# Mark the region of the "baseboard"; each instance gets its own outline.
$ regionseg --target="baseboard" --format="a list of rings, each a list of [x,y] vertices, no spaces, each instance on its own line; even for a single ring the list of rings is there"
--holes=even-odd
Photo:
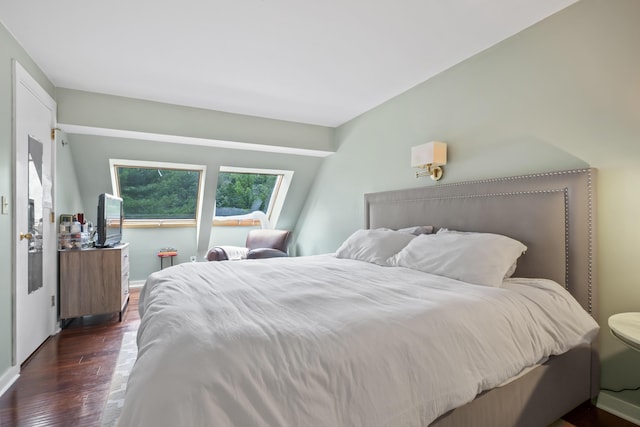
[[[130,288],[134,288],[143,287],[145,283],[145,280],[138,280],[134,281],[130,281],[129,286]]]
[[[20,373],[19,366],[11,366],[0,378],[0,395],[1,397],[18,378]]]
[[[640,425],[640,407],[622,399],[612,393],[605,391],[601,391],[598,396],[596,406],[601,409],[637,425]]]

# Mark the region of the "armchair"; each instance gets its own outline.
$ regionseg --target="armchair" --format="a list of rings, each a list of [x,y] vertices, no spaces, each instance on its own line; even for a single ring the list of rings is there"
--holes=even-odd
[[[254,229],[248,233],[246,241],[245,248],[230,246],[217,246],[209,249],[206,257],[208,261],[220,261],[232,259],[256,259],[288,256],[287,250],[290,231],[286,230],[262,229]]]

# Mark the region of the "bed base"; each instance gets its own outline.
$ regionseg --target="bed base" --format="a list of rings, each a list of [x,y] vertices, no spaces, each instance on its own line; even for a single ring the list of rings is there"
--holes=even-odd
[[[581,169],[449,184],[370,194],[365,195],[365,228],[399,228],[420,225],[429,225],[465,231],[493,232],[506,235],[521,241],[529,247],[526,254],[518,260],[518,267],[514,276],[548,278],[556,281],[568,290],[588,313],[598,320],[595,250],[595,169]],[[436,427],[461,426],[496,427],[544,427],[598,394],[600,368],[596,342],[549,359],[546,363],[507,385],[484,392],[471,402],[444,415],[430,425]]]
[[[559,356],[555,356],[525,375],[501,387],[495,388],[482,393],[474,400],[441,416],[429,426],[433,427],[546,427],[584,402],[596,397],[590,391],[591,360],[597,358],[590,346],[585,345]]]

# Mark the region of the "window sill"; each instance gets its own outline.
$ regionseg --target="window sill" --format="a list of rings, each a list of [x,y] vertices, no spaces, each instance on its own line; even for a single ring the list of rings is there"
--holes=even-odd
[[[159,219],[157,220],[125,220],[123,224],[123,228],[167,228],[190,227],[196,227],[196,220],[165,220]]]
[[[212,226],[235,227],[247,227],[260,226],[261,224],[259,220],[247,219],[214,219],[212,225]]]

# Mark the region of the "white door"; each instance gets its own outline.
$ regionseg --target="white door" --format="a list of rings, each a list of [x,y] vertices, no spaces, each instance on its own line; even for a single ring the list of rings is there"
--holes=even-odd
[[[55,330],[56,316],[55,304],[57,292],[57,254],[56,235],[52,221],[53,205],[53,184],[55,153],[55,145],[52,139],[52,130],[55,126],[56,103],[19,64],[14,60],[14,150],[15,156],[14,205],[15,243],[14,247],[15,273],[15,363],[20,366]]]

